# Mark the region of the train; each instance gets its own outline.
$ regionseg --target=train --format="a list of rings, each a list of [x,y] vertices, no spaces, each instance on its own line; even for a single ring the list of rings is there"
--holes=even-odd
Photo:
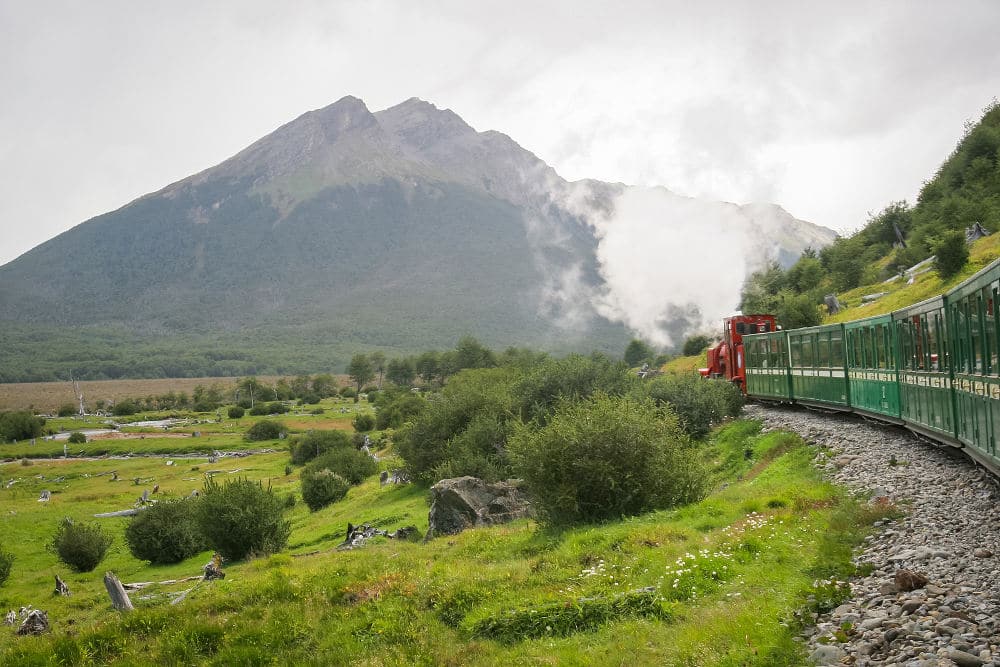
[[[959,448],[974,460],[1000,476],[1000,330],[1000,258],[946,292],[893,312],[852,321],[788,330],[780,328],[772,315],[741,315],[726,319],[723,341],[709,350],[709,367],[701,370],[703,376],[723,378],[738,384],[749,399],[765,402],[791,403],[825,410],[849,412],[904,427],[939,444]]]

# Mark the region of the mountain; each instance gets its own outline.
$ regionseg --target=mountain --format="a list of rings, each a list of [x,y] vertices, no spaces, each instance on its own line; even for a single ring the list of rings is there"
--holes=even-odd
[[[354,351],[375,347],[397,352],[450,346],[465,333],[494,346],[527,345],[562,351],[571,349],[620,351],[633,330],[668,343],[662,322],[629,316],[629,286],[608,278],[622,257],[603,250],[636,216],[623,216],[627,199],[649,199],[640,189],[595,181],[567,182],[540,159],[500,132],[477,132],[454,113],[415,98],[374,114],[356,97],[346,97],[327,107],[306,113],[218,165],[81,224],[0,267],[0,380],[47,379],[73,370],[84,377],[310,371],[338,366]],[[713,219],[712,238],[741,237],[754,266],[767,259],[794,260],[806,246],[823,246],[836,236],[769,204],[738,205],[681,198],[659,187],[655,206],[640,215],[668,237],[674,224]],[[658,296],[660,321],[668,307]]]

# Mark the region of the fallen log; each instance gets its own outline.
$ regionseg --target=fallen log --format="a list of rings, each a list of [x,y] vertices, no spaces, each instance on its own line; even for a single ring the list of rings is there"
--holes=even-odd
[[[119,511],[95,514],[94,517],[99,518],[119,517],[126,516],[134,516],[147,507],[143,506]]]
[[[200,580],[204,577],[201,575],[196,575],[183,578],[167,580],[156,582],[143,582],[127,583],[123,584],[123,588],[127,591],[133,591],[140,590],[149,586],[158,585],[168,585],[195,580]]]
[[[70,590],[67,584],[57,575],[55,575],[55,593],[62,596],[71,596]]]

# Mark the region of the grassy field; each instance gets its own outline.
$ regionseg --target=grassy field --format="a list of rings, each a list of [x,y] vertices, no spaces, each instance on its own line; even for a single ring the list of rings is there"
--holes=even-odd
[[[136,458],[120,460],[10,462],[0,465],[0,477],[18,482],[0,490],[4,519],[3,544],[18,557],[10,581],[0,589],[0,611],[30,604],[48,611],[54,631],[37,639],[0,631],[0,664],[439,665],[551,664],[798,665],[805,661],[795,640],[798,613],[837,605],[846,592],[836,581],[850,574],[850,550],[876,516],[821,479],[811,461],[816,452],[795,435],[759,432],[758,423],[737,420],[722,429],[703,449],[715,472],[716,490],[698,504],[604,524],[551,531],[529,520],[417,543],[377,538],[360,550],[337,552],[347,522],[370,522],[388,530],[413,524],[422,535],[427,529],[428,492],[415,485],[380,487],[376,476],[351,490],[344,500],[312,514],[300,501],[286,513],[293,528],[287,549],[278,555],[226,565],[226,580],[150,587],[131,596],[138,610],[124,615],[113,611],[100,579],[112,569],[124,581],[160,581],[198,574],[210,555],[206,552],[177,565],[152,567],[130,556],[121,535],[128,519],[101,519],[117,536],[111,555],[94,573],[73,574],[43,547],[63,516],[84,520],[95,513],[129,507],[144,489],[159,483],[159,497],[179,497],[200,487],[205,472],[265,480],[281,495],[298,492],[298,469],[286,475],[287,451],[207,462],[203,459]],[[71,586],[72,598],[53,596],[53,576],[58,574]],[[181,605],[170,606],[171,593],[194,586]],[[50,503],[36,502],[42,489],[54,491]],[[390,457],[380,464],[385,470],[400,464]]]
[[[216,385],[229,393],[242,378],[234,377],[208,377],[202,378],[144,379],[135,380],[129,379],[97,381],[81,381],[79,385],[89,408],[101,400],[109,404],[128,398],[137,398],[162,395],[170,392],[192,394],[195,387]],[[0,410],[32,410],[42,413],[55,411],[61,406],[67,404],[77,405],[73,384],[65,382],[12,383],[0,384]],[[271,386],[283,376],[259,376],[258,379]],[[342,386],[348,383],[346,376],[336,376]]]

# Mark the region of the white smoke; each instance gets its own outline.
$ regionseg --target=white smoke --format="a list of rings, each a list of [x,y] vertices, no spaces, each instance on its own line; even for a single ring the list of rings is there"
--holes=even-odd
[[[614,202],[612,214],[598,218],[595,225],[599,240],[597,253],[606,290],[597,304],[598,312],[609,319],[620,321],[649,341],[662,346],[679,344],[678,337],[718,321],[735,310],[739,303],[740,289],[747,273],[750,242],[749,227],[738,207],[679,196],[663,188],[631,188],[624,189]]]

